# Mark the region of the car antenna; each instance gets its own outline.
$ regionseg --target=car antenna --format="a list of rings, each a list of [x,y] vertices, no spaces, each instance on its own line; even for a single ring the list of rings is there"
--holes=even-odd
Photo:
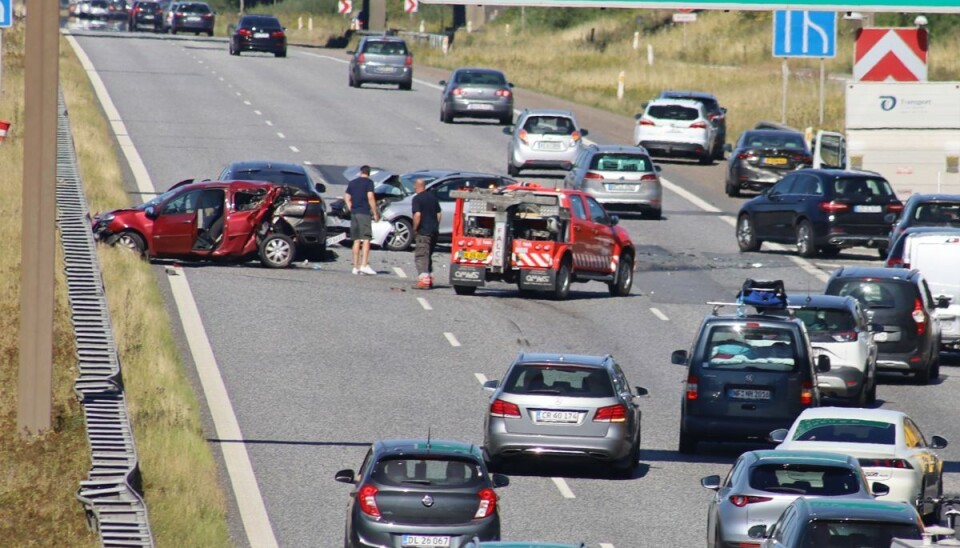
[[[432,427],[428,426],[427,447],[428,455],[431,448],[431,428]]]

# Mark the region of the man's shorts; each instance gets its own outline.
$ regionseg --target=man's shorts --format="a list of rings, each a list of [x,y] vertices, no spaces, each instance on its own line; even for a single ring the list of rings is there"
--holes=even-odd
[[[351,221],[350,234],[351,240],[372,240],[372,214],[363,214],[351,213]]]

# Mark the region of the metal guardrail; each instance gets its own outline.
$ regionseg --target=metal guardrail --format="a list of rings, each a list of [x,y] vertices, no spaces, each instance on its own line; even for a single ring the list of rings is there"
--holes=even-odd
[[[89,213],[77,164],[76,154],[62,93],[58,102],[57,157],[57,220],[64,257],[67,288],[77,352],[79,375],[73,388],[83,408],[92,460],[88,479],[81,481],[77,497],[83,505],[89,526],[98,533],[103,546],[154,546],[142,490],[137,454],[124,394],[122,376],[89,217]]]

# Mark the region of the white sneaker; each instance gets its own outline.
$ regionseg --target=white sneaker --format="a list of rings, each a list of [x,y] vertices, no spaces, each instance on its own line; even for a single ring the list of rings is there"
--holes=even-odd
[[[360,270],[354,267],[352,270],[352,274],[354,275],[358,275],[360,272]]]
[[[375,275],[378,273],[368,265],[364,265],[366,266],[361,267],[359,271],[363,274],[368,275]]]

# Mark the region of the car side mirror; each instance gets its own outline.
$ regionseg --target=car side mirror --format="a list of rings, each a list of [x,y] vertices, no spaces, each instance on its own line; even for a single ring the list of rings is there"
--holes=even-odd
[[[508,82],[507,85],[509,88],[513,88],[514,86],[515,85],[511,82]]]
[[[829,357],[825,355],[821,355],[817,357],[817,372],[824,373],[830,371],[831,367],[831,363]]]
[[[512,135],[513,133],[513,129],[510,127],[505,127],[503,128],[502,129],[502,133],[504,133],[506,135]]]
[[[936,302],[936,308],[948,308],[953,299],[952,296],[943,294],[935,296]]]
[[[702,487],[713,490],[719,490],[721,481],[720,475],[712,475],[701,478],[700,482]]]
[[[766,533],[767,529],[766,525],[761,524],[750,527],[747,532],[748,536],[752,539],[761,539],[766,538]]]
[[[316,191],[321,194],[326,192],[326,185],[322,183],[316,183],[315,186]]]
[[[444,80],[440,80],[438,83],[438,85],[442,86],[446,86],[447,84],[448,83]]]
[[[894,213],[888,213],[883,218],[885,223],[893,224],[897,219],[897,215]]]
[[[642,111],[641,113],[637,113],[634,115],[634,119],[637,120],[639,120],[643,115]]]
[[[649,390],[643,387],[637,386],[635,387],[636,395],[641,397],[648,396],[649,394]]]
[[[505,475],[497,473],[491,474],[491,479],[494,487],[499,488],[508,486],[510,482],[509,477]]]
[[[727,143],[725,143],[722,148],[723,148],[724,151],[728,153],[731,153],[733,149],[731,144]]]
[[[615,215],[611,215],[610,217],[609,215],[609,222],[611,226],[616,226],[619,222],[619,216]]]
[[[723,114],[726,114],[727,112],[727,108],[725,107],[721,107],[720,109]]]
[[[788,430],[786,429],[777,429],[770,432],[768,438],[770,442],[777,443],[781,443],[785,441],[787,436]]]
[[[933,449],[942,449],[946,448],[948,444],[948,440],[939,435],[935,435],[931,437],[931,442],[929,447]]]
[[[355,482],[355,472],[350,469],[345,469],[338,471],[335,475],[335,480],[339,482],[351,484]]]
[[[688,361],[688,354],[686,350],[674,350],[671,355],[671,363],[679,365],[687,365]]]
[[[580,132],[581,137],[585,137],[589,135],[589,130],[581,127]]]
[[[145,216],[149,219],[156,219],[158,215],[157,214],[156,208],[153,206],[147,206],[144,211]]]
[[[486,391],[493,392],[498,388],[499,384],[499,380],[489,380],[483,383],[483,389]]]
[[[871,485],[871,492],[874,496],[878,497],[888,495],[890,492],[890,488],[887,484],[876,482]]]

